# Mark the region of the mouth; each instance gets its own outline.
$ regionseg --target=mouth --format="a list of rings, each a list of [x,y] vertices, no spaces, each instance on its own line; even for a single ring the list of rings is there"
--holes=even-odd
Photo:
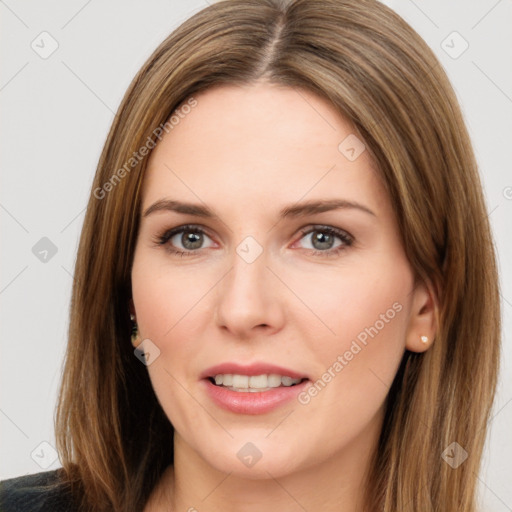
[[[285,387],[291,387],[296,386],[308,380],[308,378],[294,378],[288,375],[283,375],[274,373],[270,374],[251,375],[235,374],[224,374],[220,373],[213,376],[206,377],[213,385],[236,392],[249,392],[253,393],[260,392],[266,392],[276,388]]]
[[[252,415],[269,413],[275,409],[293,401],[300,392],[310,385],[311,381],[309,376],[291,369],[264,362],[254,362],[248,365],[231,362],[225,362],[206,369],[200,375],[204,391],[211,401],[219,407],[234,413]]]

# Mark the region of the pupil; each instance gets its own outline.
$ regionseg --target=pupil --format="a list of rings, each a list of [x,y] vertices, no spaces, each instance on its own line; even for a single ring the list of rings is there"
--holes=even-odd
[[[313,236],[313,246],[318,249],[329,249],[332,244],[332,239],[331,235],[320,232],[317,232],[317,236]],[[318,247],[315,243],[315,242],[319,242],[320,243],[320,247]],[[327,242],[325,242],[325,239],[327,239]]]
[[[198,233],[190,233],[189,231],[189,234],[183,234],[182,237],[182,242],[185,248],[190,249],[195,249],[200,248],[202,241],[202,234]]]

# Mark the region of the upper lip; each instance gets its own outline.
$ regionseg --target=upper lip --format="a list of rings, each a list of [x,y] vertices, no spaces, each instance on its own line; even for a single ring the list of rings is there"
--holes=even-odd
[[[234,374],[252,376],[276,374],[283,376],[288,376],[295,379],[300,379],[309,378],[305,375],[297,372],[290,369],[272,364],[261,362],[256,362],[249,365],[244,365],[232,362],[226,362],[211,367],[203,371],[200,376],[203,379],[215,376],[221,374]]]

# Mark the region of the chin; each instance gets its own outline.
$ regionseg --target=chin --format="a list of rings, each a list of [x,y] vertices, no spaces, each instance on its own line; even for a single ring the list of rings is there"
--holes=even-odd
[[[204,459],[212,466],[220,472],[241,478],[255,480],[261,480],[273,477],[278,478],[300,470],[297,466],[299,462],[297,455],[297,450],[290,445],[285,447],[279,440],[274,445],[271,439],[264,439],[270,431],[266,430],[263,436],[251,436],[247,435],[241,436],[236,440],[230,440],[227,445],[218,445],[215,453],[205,454]],[[241,438],[245,440],[239,442]]]

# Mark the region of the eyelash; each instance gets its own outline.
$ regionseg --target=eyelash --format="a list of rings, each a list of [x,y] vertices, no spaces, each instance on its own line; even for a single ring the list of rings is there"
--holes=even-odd
[[[330,226],[318,225],[300,230],[301,235],[300,239],[309,234],[316,232],[320,232],[337,237],[343,242],[336,248],[323,251],[314,249],[310,250],[313,255],[317,256],[325,256],[329,257],[338,255],[339,253],[352,245],[354,241],[353,237],[344,231]],[[192,232],[198,234],[202,234],[209,236],[204,230],[196,225],[184,225],[166,231],[154,238],[154,243],[158,246],[167,244],[170,239],[177,234],[185,232]],[[178,256],[195,256],[201,249],[195,250],[183,251],[174,249],[169,244],[166,250],[172,254]]]

